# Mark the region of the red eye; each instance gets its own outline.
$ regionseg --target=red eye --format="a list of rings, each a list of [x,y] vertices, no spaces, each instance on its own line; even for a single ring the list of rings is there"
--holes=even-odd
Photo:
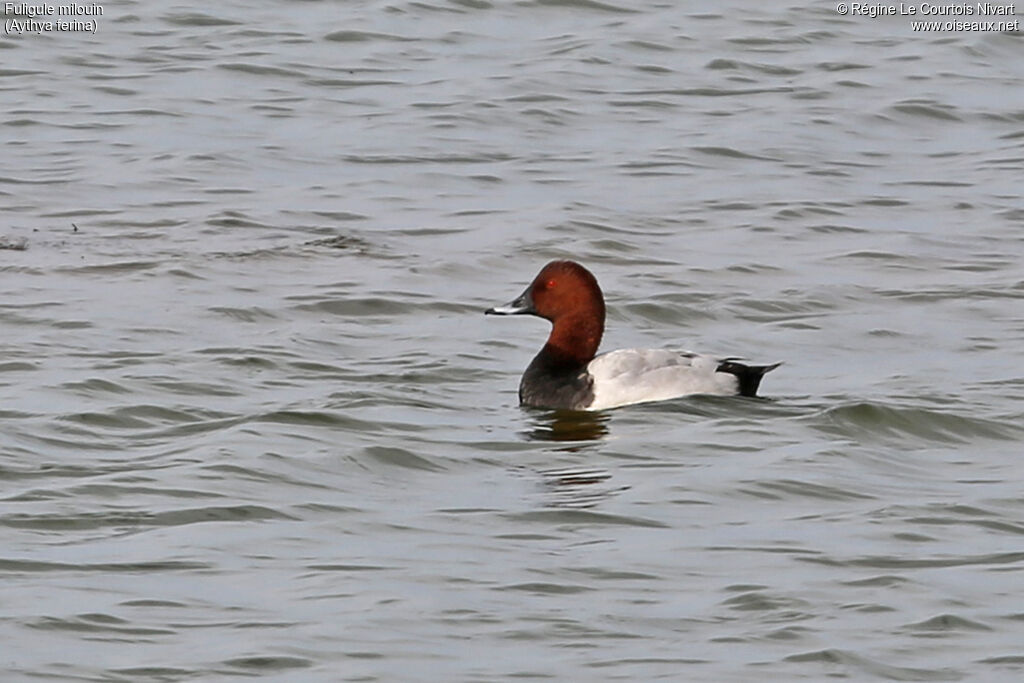
[[[555,279],[549,279],[546,283],[546,287],[547,289],[551,289],[555,287],[557,283]]]

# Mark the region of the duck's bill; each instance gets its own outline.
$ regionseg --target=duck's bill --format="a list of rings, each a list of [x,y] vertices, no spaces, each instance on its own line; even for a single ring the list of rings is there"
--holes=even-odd
[[[504,305],[491,308],[486,310],[484,314],[501,315],[533,314],[536,313],[533,304],[532,299],[529,295],[529,290],[528,290],[514,300]]]

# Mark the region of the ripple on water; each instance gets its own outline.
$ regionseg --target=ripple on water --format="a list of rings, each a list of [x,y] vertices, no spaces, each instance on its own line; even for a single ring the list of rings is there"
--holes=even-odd
[[[826,649],[791,655],[784,661],[803,663],[819,663],[825,665],[833,665],[840,664],[865,674],[889,680],[908,681],[954,681],[963,679],[966,673],[948,668],[921,668],[894,666],[846,650],[834,649]]]
[[[228,26],[239,25],[241,22],[200,12],[177,12],[166,14],[162,17],[163,21],[173,25],[182,26],[204,27],[219,26]]]
[[[46,631],[67,631],[125,638],[167,635],[176,633],[174,629],[137,626],[125,620],[109,614],[80,614],[69,618],[43,617],[29,621],[25,625],[30,628]]]
[[[445,467],[428,458],[418,455],[407,449],[394,447],[373,446],[362,449],[363,458],[375,463],[393,467],[397,467],[434,472],[445,471]]]
[[[912,445],[935,444],[969,444],[979,438],[1010,441],[1022,439],[1024,432],[1020,427],[980,417],[972,417],[908,406],[895,406],[879,402],[855,401],[826,409],[808,418],[816,428],[826,433],[868,443],[876,442],[901,443]]]
[[[162,561],[124,562],[53,562],[15,559],[0,557],[0,569],[18,576],[31,576],[39,572],[94,573],[98,574],[111,573],[124,573],[131,574],[143,572],[183,572],[214,569],[214,564],[203,562],[170,560]]]
[[[258,655],[231,659],[223,662],[224,665],[234,669],[239,669],[256,674],[270,674],[298,669],[303,669],[315,666],[315,662],[306,658],[277,655]]]
[[[589,510],[570,508],[553,509],[505,514],[501,516],[513,522],[524,522],[542,526],[547,526],[552,524],[576,527],[598,527],[611,525],[615,526],[620,525],[644,528],[667,528],[667,525],[659,521],[631,515],[619,515]]]
[[[272,520],[296,520],[293,516],[264,506],[248,505],[232,506],[206,506],[197,508],[172,510],[157,513],[145,511],[123,511],[96,513],[81,512],[72,516],[35,514],[29,515],[10,514],[0,517],[0,525],[22,529],[79,531],[109,528],[114,528],[122,532],[129,530],[136,532],[144,528],[161,527],[174,527],[206,522],[230,522]],[[112,494],[128,492],[123,487],[101,487],[98,491]],[[91,489],[89,493],[96,493],[98,489]],[[157,491],[163,496],[167,492]]]

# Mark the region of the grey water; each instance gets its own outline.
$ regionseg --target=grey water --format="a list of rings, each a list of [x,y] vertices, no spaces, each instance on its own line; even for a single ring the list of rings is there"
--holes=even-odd
[[[914,31],[907,17],[840,16],[834,4],[572,0],[407,0],[181,3],[105,1],[96,31],[6,32],[0,39],[0,664],[3,681],[216,681],[782,680],[1017,681],[1024,675],[1024,243],[1024,35],[1019,31]],[[761,399],[694,397],[586,415],[520,409],[515,386],[548,330],[544,320],[484,318],[483,309],[512,299],[548,259],[577,258],[599,277],[610,312],[604,347],[672,347],[785,364],[764,380]]]

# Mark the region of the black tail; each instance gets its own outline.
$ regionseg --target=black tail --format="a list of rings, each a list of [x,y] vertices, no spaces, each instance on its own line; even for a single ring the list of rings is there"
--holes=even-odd
[[[755,397],[762,378],[766,373],[778,367],[782,362],[761,366],[747,366],[730,358],[722,361],[715,371],[732,374],[737,377],[739,394],[748,397]]]

